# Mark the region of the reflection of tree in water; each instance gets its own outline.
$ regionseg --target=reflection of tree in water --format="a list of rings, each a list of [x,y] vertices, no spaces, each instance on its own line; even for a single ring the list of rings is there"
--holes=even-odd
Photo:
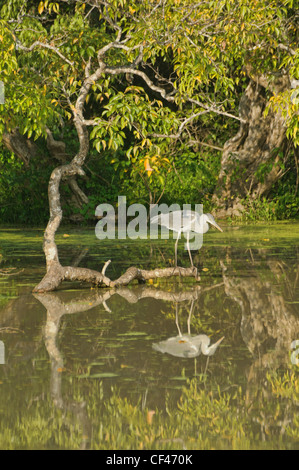
[[[35,297],[43,304],[47,311],[47,319],[44,328],[44,338],[45,344],[51,363],[51,372],[50,383],[51,395],[54,405],[65,412],[69,411],[74,416],[76,421],[80,423],[82,431],[82,438],[81,449],[85,449],[89,447],[91,436],[91,427],[86,408],[86,401],[76,402],[72,402],[68,399],[64,399],[62,393],[62,373],[64,370],[64,360],[59,348],[57,346],[57,337],[59,332],[61,319],[65,314],[73,314],[88,310],[100,304],[104,304],[109,295],[99,295],[96,291],[92,295],[86,296],[82,299],[75,301],[65,303],[55,294],[35,294]]]
[[[256,413],[255,421],[259,424],[263,441],[266,441],[272,427],[281,437],[285,432],[287,426],[293,423],[295,396],[290,396],[284,407],[277,406],[275,412],[272,403],[270,406],[273,391],[266,379],[266,371],[273,373],[276,369],[290,367],[290,350],[292,341],[299,337],[299,321],[297,304],[295,298],[295,292],[298,282],[297,259],[294,264],[296,273],[294,277],[292,266],[274,259],[265,261],[268,271],[267,276],[253,260],[245,263],[246,276],[241,276],[234,272],[233,263],[227,255],[225,262],[221,261],[225,291],[226,295],[238,303],[241,309],[241,315],[240,329],[243,340],[254,359],[246,373],[247,377],[246,394],[246,404],[249,414]],[[260,412],[259,407],[263,407],[263,412]],[[274,414],[280,415],[274,419]]]
[[[231,260],[227,257],[225,261],[220,262],[222,269],[225,291],[226,295],[235,301],[240,306],[242,314],[240,329],[244,342],[249,350],[260,366],[267,368],[289,362],[289,356],[290,346],[293,340],[299,337],[299,320],[296,314],[295,304],[289,303],[295,294],[295,284],[298,279],[291,281],[287,266],[280,261],[270,260],[266,262],[270,272],[261,271],[250,261],[244,262],[247,275],[242,277],[235,272]]]
[[[243,340],[254,359],[250,364],[246,374],[247,378],[246,389],[246,405],[257,421],[262,433],[267,433],[270,426],[279,426],[282,434],[286,426],[292,422],[294,409],[292,401],[281,412],[281,420],[273,424],[273,407],[269,405],[268,413],[264,411],[264,415],[257,418],[261,404],[266,407],[268,397],[274,400],[268,385],[265,385],[266,372],[289,363],[290,344],[299,334],[298,321],[295,310],[296,304],[291,302],[298,277],[292,278],[292,272],[286,265],[274,260],[267,261],[267,270],[261,271],[260,264],[249,261],[243,263],[243,276],[234,271],[233,261],[228,256],[221,262],[224,289],[226,296],[234,301],[240,307],[241,313],[240,329]],[[50,390],[53,402],[57,408],[66,413],[65,426],[71,426],[71,421],[79,423],[83,436],[80,448],[87,448],[92,438],[92,429],[94,425],[90,420],[85,399],[77,402],[62,392],[62,372],[65,366],[61,348],[63,348],[63,336],[57,341],[61,326],[62,316],[86,311],[102,304],[108,313],[112,307],[108,301],[115,295],[120,296],[130,304],[134,304],[143,299],[150,298],[182,306],[182,314],[191,303],[198,304],[211,287],[197,286],[184,291],[172,292],[144,285],[134,288],[124,288],[112,289],[106,292],[102,290],[93,290],[88,292],[76,293],[78,297],[64,303],[62,293],[35,294],[35,298],[47,309],[47,319],[43,329],[45,345],[51,362]],[[13,320],[13,304],[19,300],[15,299],[8,307],[2,318],[12,326],[22,326],[20,320]],[[223,331],[226,337],[225,348],[229,348],[229,334]],[[210,375],[214,386],[218,379],[217,375]],[[142,400],[143,409],[146,405],[147,390]],[[227,375],[230,375],[230,368],[227,364]],[[178,319],[176,318],[177,327],[180,328]],[[216,316],[219,312],[210,312]],[[190,326],[190,314],[188,320]],[[228,384],[232,380],[228,378]]]
[[[136,289],[121,288],[114,290],[110,290],[102,294],[97,290],[92,291],[80,299],[65,303],[58,294],[54,293],[42,294],[34,294],[34,297],[41,302],[47,311],[47,319],[43,329],[45,345],[50,358],[51,366],[50,389],[52,399],[55,406],[60,409],[71,413],[76,421],[80,424],[83,436],[81,448],[88,448],[91,438],[92,427],[88,415],[85,401],[77,402],[73,402],[68,399],[63,397],[62,390],[62,372],[65,370],[63,356],[57,344],[57,342],[62,316],[86,311],[102,304],[109,313],[111,311],[106,302],[116,294],[127,300],[126,301],[131,304],[135,304],[142,299],[151,298],[159,300],[169,301],[177,306],[179,302],[191,302],[191,309],[189,313],[188,322],[189,341],[200,339],[199,343],[195,341],[196,346],[202,349],[197,352],[196,356],[202,353],[208,356],[214,354],[221,341],[209,347],[210,339],[205,335],[191,336],[190,325],[192,310],[194,303],[198,298],[201,288],[198,286],[189,291],[173,292],[158,290],[154,288],[144,286]],[[147,399],[148,389],[146,389],[142,398],[142,408],[145,408]],[[178,329],[180,330],[177,316],[176,321]],[[208,365],[207,360],[205,373]]]

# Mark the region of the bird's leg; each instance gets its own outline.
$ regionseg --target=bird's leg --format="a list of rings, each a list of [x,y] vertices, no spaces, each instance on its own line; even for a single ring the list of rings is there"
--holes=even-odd
[[[179,325],[178,316],[178,303],[176,303],[176,324],[180,338],[182,335]]]
[[[188,329],[188,333],[190,336],[191,332],[191,325],[190,327],[191,322],[192,312],[193,312],[194,300],[192,300],[190,309],[187,322]]]
[[[190,249],[189,240],[189,232],[187,232],[187,247],[188,251],[191,264],[191,266],[193,269],[194,274],[197,279],[198,276],[198,271],[196,266],[194,266],[192,257]]]
[[[177,268],[177,253],[178,243],[181,232],[178,232],[177,238],[175,244],[175,268]]]
[[[190,249],[189,242],[189,232],[187,232],[187,247],[188,251],[191,264],[192,268],[194,267],[193,261]]]
[[[173,276],[175,271],[178,268],[177,263],[177,253],[178,243],[181,232],[178,232],[177,238],[175,244],[175,265],[173,271]],[[180,272],[180,267],[179,269],[179,274]]]
[[[209,361],[209,357],[208,355],[205,368],[204,373],[204,375],[206,375],[208,367]]]

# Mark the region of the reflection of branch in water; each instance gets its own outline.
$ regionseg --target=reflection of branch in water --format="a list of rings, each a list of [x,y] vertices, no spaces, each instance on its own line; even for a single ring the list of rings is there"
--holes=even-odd
[[[196,286],[192,290],[179,292],[162,291],[153,287],[139,286],[134,289],[122,287],[122,288],[108,290],[104,292],[97,289],[86,292],[77,294],[69,303],[62,300],[61,294],[57,293],[34,294],[34,297],[47,309],[47,319],[43,330],[45,345],[49,355],[51,366],[50,391],[54,405],[58,408],[67,411],[71,411],[75,419],[80,423],[82,431],[82,447],[86,448],[90,442],[91,436],[91,427],[86,408],[86,402],[76,403],[70,402],[63,397],[62,392],[62,373],[64,370],[64,364],[63,357],[57,343],[57,339],[62,316],[87,311],[97,306],[102,305],[106,310],[111,311],[106,303],[110,298],[117,294],[131,304],[135,303],[142,299],[149,298],[178,303],[187,301],[192,303],[188,321],[188,332],[190,332],[190,324],[193,306],[199,295],[202,290],[201,286]],[[144,408],[147,400],[147,391],[141,400]]]
[[[191,335],[191,318],[193,305],[202,293],[224,285],[226,296],[235,301],[240,305],[242,316],[240,328],[244,342],[255,358],[252,362],[247,373],[248,382],[246,399],[248,404],[251,397],[251,388],[256,391],[258,383],[265,377],[265,370],[289,361],[289,349],[291,342],[299,333],[299,323],[294,313],[296,306],[288,303],[277,289],[277,279],[289,291],[288,284],[283,280],[285,273],[280,266],[271,265],[270,280],[262,271],[263,277],[260,276],[260,270],[255,268],[250,259],[248,263],[249,268],[245,276],[239,276],[226,258],[225,263],[221,260],[223,282],[205,288],[198,286],[189,291],[177,292],[162,291],[153,287],[141,286],[130,288],[121,287],[103,292],[103,289],[89,291],[84,297],[79,293],[68,303],[63,303],[58,293],[34,295],[48,310],[47,321],[48,323],[46,345],[53,364],[51,384],[53,397],[57,406],[67,407],[61,393],[61,374],[56,370],[63,367],[62,357],[56,346],[56,339],[59,327],[59,320],[62,315],[86,311],[98,305],[102,305],[110,310],[109,299],[116,294],[133,304],[144,298],[151,298],[175,303],[177,307],[180,302],[191,302],[191,309],[188,316],[187,325],[187,335],[183,334],[183,329],[177,314],[175,319],[178,329],[178,340],[175,345],[183,349],[183,358],[193,357],[195,363],[199,354],[203,354],[202,347],[209,353],[213,347],[218,348],[220,341],[214,345],[204,344],[203,335],[197,335],[197,342],[192,339],[196,337]],[[275,266],[277,270],[275,281],[271,284],[275,270]],[[146,393],[142,402],[144,407],[147,399]],[[207,356],[205,375],[208,366],[209,354]],[[158,353],[165,352],[173,354],[167,350],[162,351]],[[247,266],[244,261],[244,270]],[[78,410],[78,417],[81,416]],[[263,386],[261,381],[261,391]]]
[[[56,346],[56,339],[60,324],[61,317],[66,314],[72,314],[89,310],[99,305],[103,305],[106,310],[112,312],[106,303],[110,298],[116,294],[127,300],[131,304],[147,297],[174,302],[180,302],[188,300],[194,301],[198,298],[198,294],[200,290],[200,286],[196,286],[192,291],[180,292],[173,292],[161,291],[154,288],[146,287],[140,287],[133,290],[128,288],[112,289],[100,294],[98,290],[90,291],[85,297],[80,296],[67,303],[63,302],[57,293],[34,294],[34,297],[41,302],[47,311],[47,320],[44,329],[44,335],[49,356],[57,362],[62,364],[62,358]]]
[[[47,320],[44,329],[44,334],[46,346],[50,357],[52,359],[58,364],[58,368],[63,368],[63,359],[56,345],[56,339],[59,329],[61,317],[66,314],[72,314],[86,311],[91,309],[98,305],[105,304],[105,301],[109,299],[116,292],[112,290],[100,295],[96,289],[83,298],[81,296],[76,300],[66,303],[61,300],[58,294],[54,293],[40,294],[34,294],[34,297],[41,302],[47,311]]]
[[[62,373],[64,369],[64,363],[62,355],[56,343],[60,325],[60,321],[63,315],[87,311],[102,304],[106,310],[111,311],[106,303],[111,297],[117,294],[131,303],[136,303],[138,300],[149,297],[174,302],[189,300],[193,301],[197,299],[201,287],[197,286],[192,291],[186,292],[174,292],[160,291],[154,288],[144,287],[140,287],[134,290],[127,288],[112,289],[102,293],[97,290],[92,290],[83,296],[78,294],[69,302],[63,302],[58,292],[54,293],[34,294],[35,298],[40,301],[47,311],[47,319],[44,328],[44,337],[45,345],[49,355],[51,363],[51,373],[50,386],[52,399],[56,407],[67,410],[71,410],[81,424],[83,432],[82,445],[86,449],[90,440],[91,430],[85,402],[77,403],[68,403],[63,399],[62,392]],[[146,402],[146,395],[144,398],[144,406]]]
[[[11,268],[1,269],[0,271],[0,275],[5,276],[12,276],[17,275],[23,272],[24,270],[24,268],[16,272],[12,270],[18,269],[13,267]]]
[[[41,302],[47,310],[47,318],[44,330],[44,337],[45,345],[49,355],[51,363],[51,373],[50,386],[52,399],[56,407],[70,411],[80,423],[82,428],[82,438],[81,449],[87,448],[91,438],[91,427],[87,413],[86,406],[86,402],[80,402],[68,403],[63,399],[61,389],[62,373],[64,369],[64,364],[62,355],[56,344],[56,341],[59,329],[61,317],[66,314],[72,314],[89,310],[96,306],[104,303],[113,293],[112,291],[99,295],[97,291],[94,291],[83,298],[66,303],[61,300],[58,294],[48,293],[50,294],[34,294],[35,298]]]
[[[62,406],[62,398],[59,391],[60,387],[61,374],[56,373],[63,370],[63,358],[56,344],[56,340],[60,326],[60,320],[63,315],[84,312],[102,304],[107,312],[112,312],[106,303],[110,298],[116,294],[120,296],[131,304],[137,303],[140,299],[150,298],[167,301],[178,304],[179,302],[190,301],[192,303],[188,319],[188,332],[189,336],[185,346],[190,343],[192,349],[196,348],[196,355],[183,357],[195,357],[202,353],[208,356],[214,354],[220,342],[215,345],[209,346],[210,340],[206,335],[200,335],[192,337],[190,333],[190,324],[193,306],[195,301],[199,298],[199,293],[203,290],[200,286],[196,286],[191,290],[187,291],[175,292],[163,291],[152,287],[140,286],[133,289],[123,287],[121,288],[108,290],[103,293],[98,290],[93,290],[84,295],[78,295],[69,302],[63,302],[58,293],[54,293],[34,294],[34,297],[41,302],[47,311],[47,320],[44,329],[44,340],[52,365],[52,374],[51,387],[53,398],[57,406]],[[181,335],[181,344],[187,339]],[[176,319],[178,326],[178,319]]]
[[[141,286],[132,289],[121,287],[98,295],[98,290],[90,291],[87,296],[78,300],[77,305],[74,298],[69,304],[63,304],[59,298],[59,294],[50,294],[51,302],[57,295],[58,302],[49,318],[53,320],[65,313],[72,313],[73,307],[77,311],[84,311],[101,304],[105,307],[105,301],[110,306],[109,299],[116,294],[133,304],[144,298],[149,297],[177,303],[185,301],[195,301],[204,292],[219,286],[223,284],[227,297],[239,304],[242,316],[240,327],[244,342],[255,358],[249,365],[247,373],[247,400],[252,385],[252,391],[256,391],[258,383],[262,386],[257,388],[264,394],[264,389],[261,378],[265,379],[265,370],[280,364],[284,364],[289,361],[290,343],[299,333],[299,323],[294,311],[297,305],[289,304],[277,288],[285,287],[290,294],[288,283],[283,279],[288,270],[277,265],[270,264],[269,276],[265,270],[265,262],[261,271],[257,256],[254,265],[251,259],[242,266],[241,276],[228,259],[221,261],[223,283],[205,288],[198,286],[194,289],[186,292],[164,292],[153,287]],[[187,323],[188,333],[191,337],[191,316],[189,311]],[[182,339],[184,329],[176,317],[177,325],[181,326],[182,332],[178,327],[178,332]],[[47,298],[49,294],[43,294],[35,298],[42,299]],[[142,402],[145,406],[147,398],[145,394]],[[273,283],[273,275],[276,271],[275,279]],[[53,370],[53,374],[61,375]],[[289,285],[294,285],[292,280]],[[254,397],[252,393],[249,399]],[[194,358],[194,362],[199,359]]]
[[[114,292],[127,300],[130,303],[137,303],[141,299],[148,298],[146,297],[153,298],[159,300],[163,300],[173,302],[180,302],[194,300],[198,299],[199,293],[202,289],[200,286],[195,286],[191,291],[171,292],[165,291],[150,287],[145,286],[134,289],[123,288],[119,288]]]
[[[18,328],[10,327],[0,327],[0,333],[4,332],[7,333],[24,333],[24,331]]]

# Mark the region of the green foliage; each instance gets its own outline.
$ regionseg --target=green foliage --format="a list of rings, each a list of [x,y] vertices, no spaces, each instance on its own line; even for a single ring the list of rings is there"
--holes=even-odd
[[[246,222],[252,222],[260,220],[268,221],[298,218],[299,196],[298,185],[299,178],[295,150],[286,155],[280,155],[280,160],[275,163],[281,170],[283,174],[279,180],[272,188],[270,194],[266,197],[253,198],[250,196],[240,201],[246,209],[239,220]],[[260,165],[255,175],[261,183],[273,166],[273,159],[269,163]]]
[[[171,155],[172,152],[167,147],[161,151],[168,157],[160,156],[159,163],[159,167],[155,166],[157,159],[148,156],[150,167],[154,169],[149,178],[147,175],[143,176],[146,159],[140,161],[131,159],[131,163],[125,168],[128,163],[123,156],[121,160],[117,159],[117,165],[124,165],[124,171],[126,176],[123,176],[121,186],[123,193],[127,195],[131,202],[141,201],[146,204],[157,202],[159,200],[168,204],[176,203],[181,204],[200,203],[204,203],[207,210],[216,182],[220,164],[220,153],[217,159],[212,152],[204,151],[196,153],[187,148],[182,148],[178,155]],[[163,168],[160,162],[165,158]]]
[[[140,198],[148,202],[154,202],[163,194],[164,201],[179,202],[208,202],[216,184],[220,153],[216,150],[204,151],[198,142],[224,143],[230,136],[235,125],[231,117],[237,113],[238,103],[246,85],[244,67],[250,66],[253,73],[264,74],[286,70],[291,79],[298,79],[298,52],[296,42],[296,20],[294,3],[289,0],[267,2],[267,9],[263,0],[240,0],[234,3],[227,0],[195,3],[190,0],[173,0],[166,2],[114,0],[93,5],[77,0],[65,2],[9,0],[0,8],[0,79],[5,85],[6,103],[0,106],[0,140],[3,133],[18,127],[21,133],[43,145],[46,126],[56,130],[74,125],[76,103],[82,91],[87,75],[94,73],[102,60],[108,68],[92,84],[85,99],[84,118],[91,124],[90,138],[104,168],[94,163],[97,172],[104,173],[110,181],[109,197],[124,192],[133,199]],[[272,96],[268,110],[281,111],[286,119],[288,138],[298,145],[298,102],[297,89]],[[86,185],[91,203],[84,213],[89,213],[95,200],[107,194],[91,175]],[[18,178],[11,175],[21,175],[14,160],[11,170],[4,173],[18,186]],[[15,206],[28,199],[19,197],[11,192],[10,196]],[[259,168],[258,177],[263,177],[270,168]],[[135,74],[126,73],[127,67],[136,65]],[[37,169],[32,168],[32,180]],[[284,202],[292,205],[293,199]],[[279,207],[284,203],[281,196]],[[91,190],[98,193],[92,197]],[[112,165],[113,170],[105,168]]]
[[[240,203],[246,208],[240,217],[235,217],[235,219],[242,222],[271,221],[293,219],[298,217],[298,213],[299,195],[294,194],[294,192],[289,192],[279,195],[274,195],[272,199],[266,197],[254,199],[250,197],[240,200]]]
[[[273,96],[270,100],[269,104],[266,110],[266,115],[270,109],[276,112],[280,112],[285,119],[287,124],[287,129],[286,133],[288,138],[294,142],[294,146],[297,147],[299,146],[299,89],[298,87],[295,89],[291,89]],[[299,59],[297,59],[297,71],[299,71]],[[299,80],[299,72],[296,73],[296,79]],[[298,58],[299,57],[299,53],[297,53]]]
[[[40,161],[32,162],[28,168],[12,154],[6,151],[0,154],[0,171],[1,175],[0,182],[0,219],[2,223],[25,224],[33,225],[40,224],[45,224],[48,219],[48,199],[47,188],[50,175],[53,168],[48,165],[40,166]]]

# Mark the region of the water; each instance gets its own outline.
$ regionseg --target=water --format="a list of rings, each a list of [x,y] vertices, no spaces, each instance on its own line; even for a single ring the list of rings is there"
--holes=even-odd
[[[44,275],[44,259],[42,249],[43,230],[1,229],[0,234],[0,339],[3,351],[0,367],[0,449],[298,449],[299,433],[298,405],[299,401],[298,367],[299,357],[299,320],[298,223],[278,223],[272,225],[225,227],[224,234],[211,230],[204,236],[204,245],[198,253],[193,252],[194,261],[201,271],[201,282],[197,283],[192,279],[154,280],[143,285],[134,284],[126,288],[111,290],[104,288],[95,289],[80,283],[64,283],[57,292],[35,295],[31,291]],[[131,265],[147,268],[169,266],[174,256],[174,241],[124,240],[98,241],[92,229],[60,229],[57,240],[62,265],[74,264],[100,270],[107,259],[113,260],[105,273],[114,280]],[[184,337],[180,340],[180,334],[192,339],[196,335],[207,335],[213,343],[225,336],[213,356],[179,357],[153,348],[153,344],[177,337],[177,348],[187,348]],[[179,245],[179,265],[188,266],[190,261],[181,241]]]

